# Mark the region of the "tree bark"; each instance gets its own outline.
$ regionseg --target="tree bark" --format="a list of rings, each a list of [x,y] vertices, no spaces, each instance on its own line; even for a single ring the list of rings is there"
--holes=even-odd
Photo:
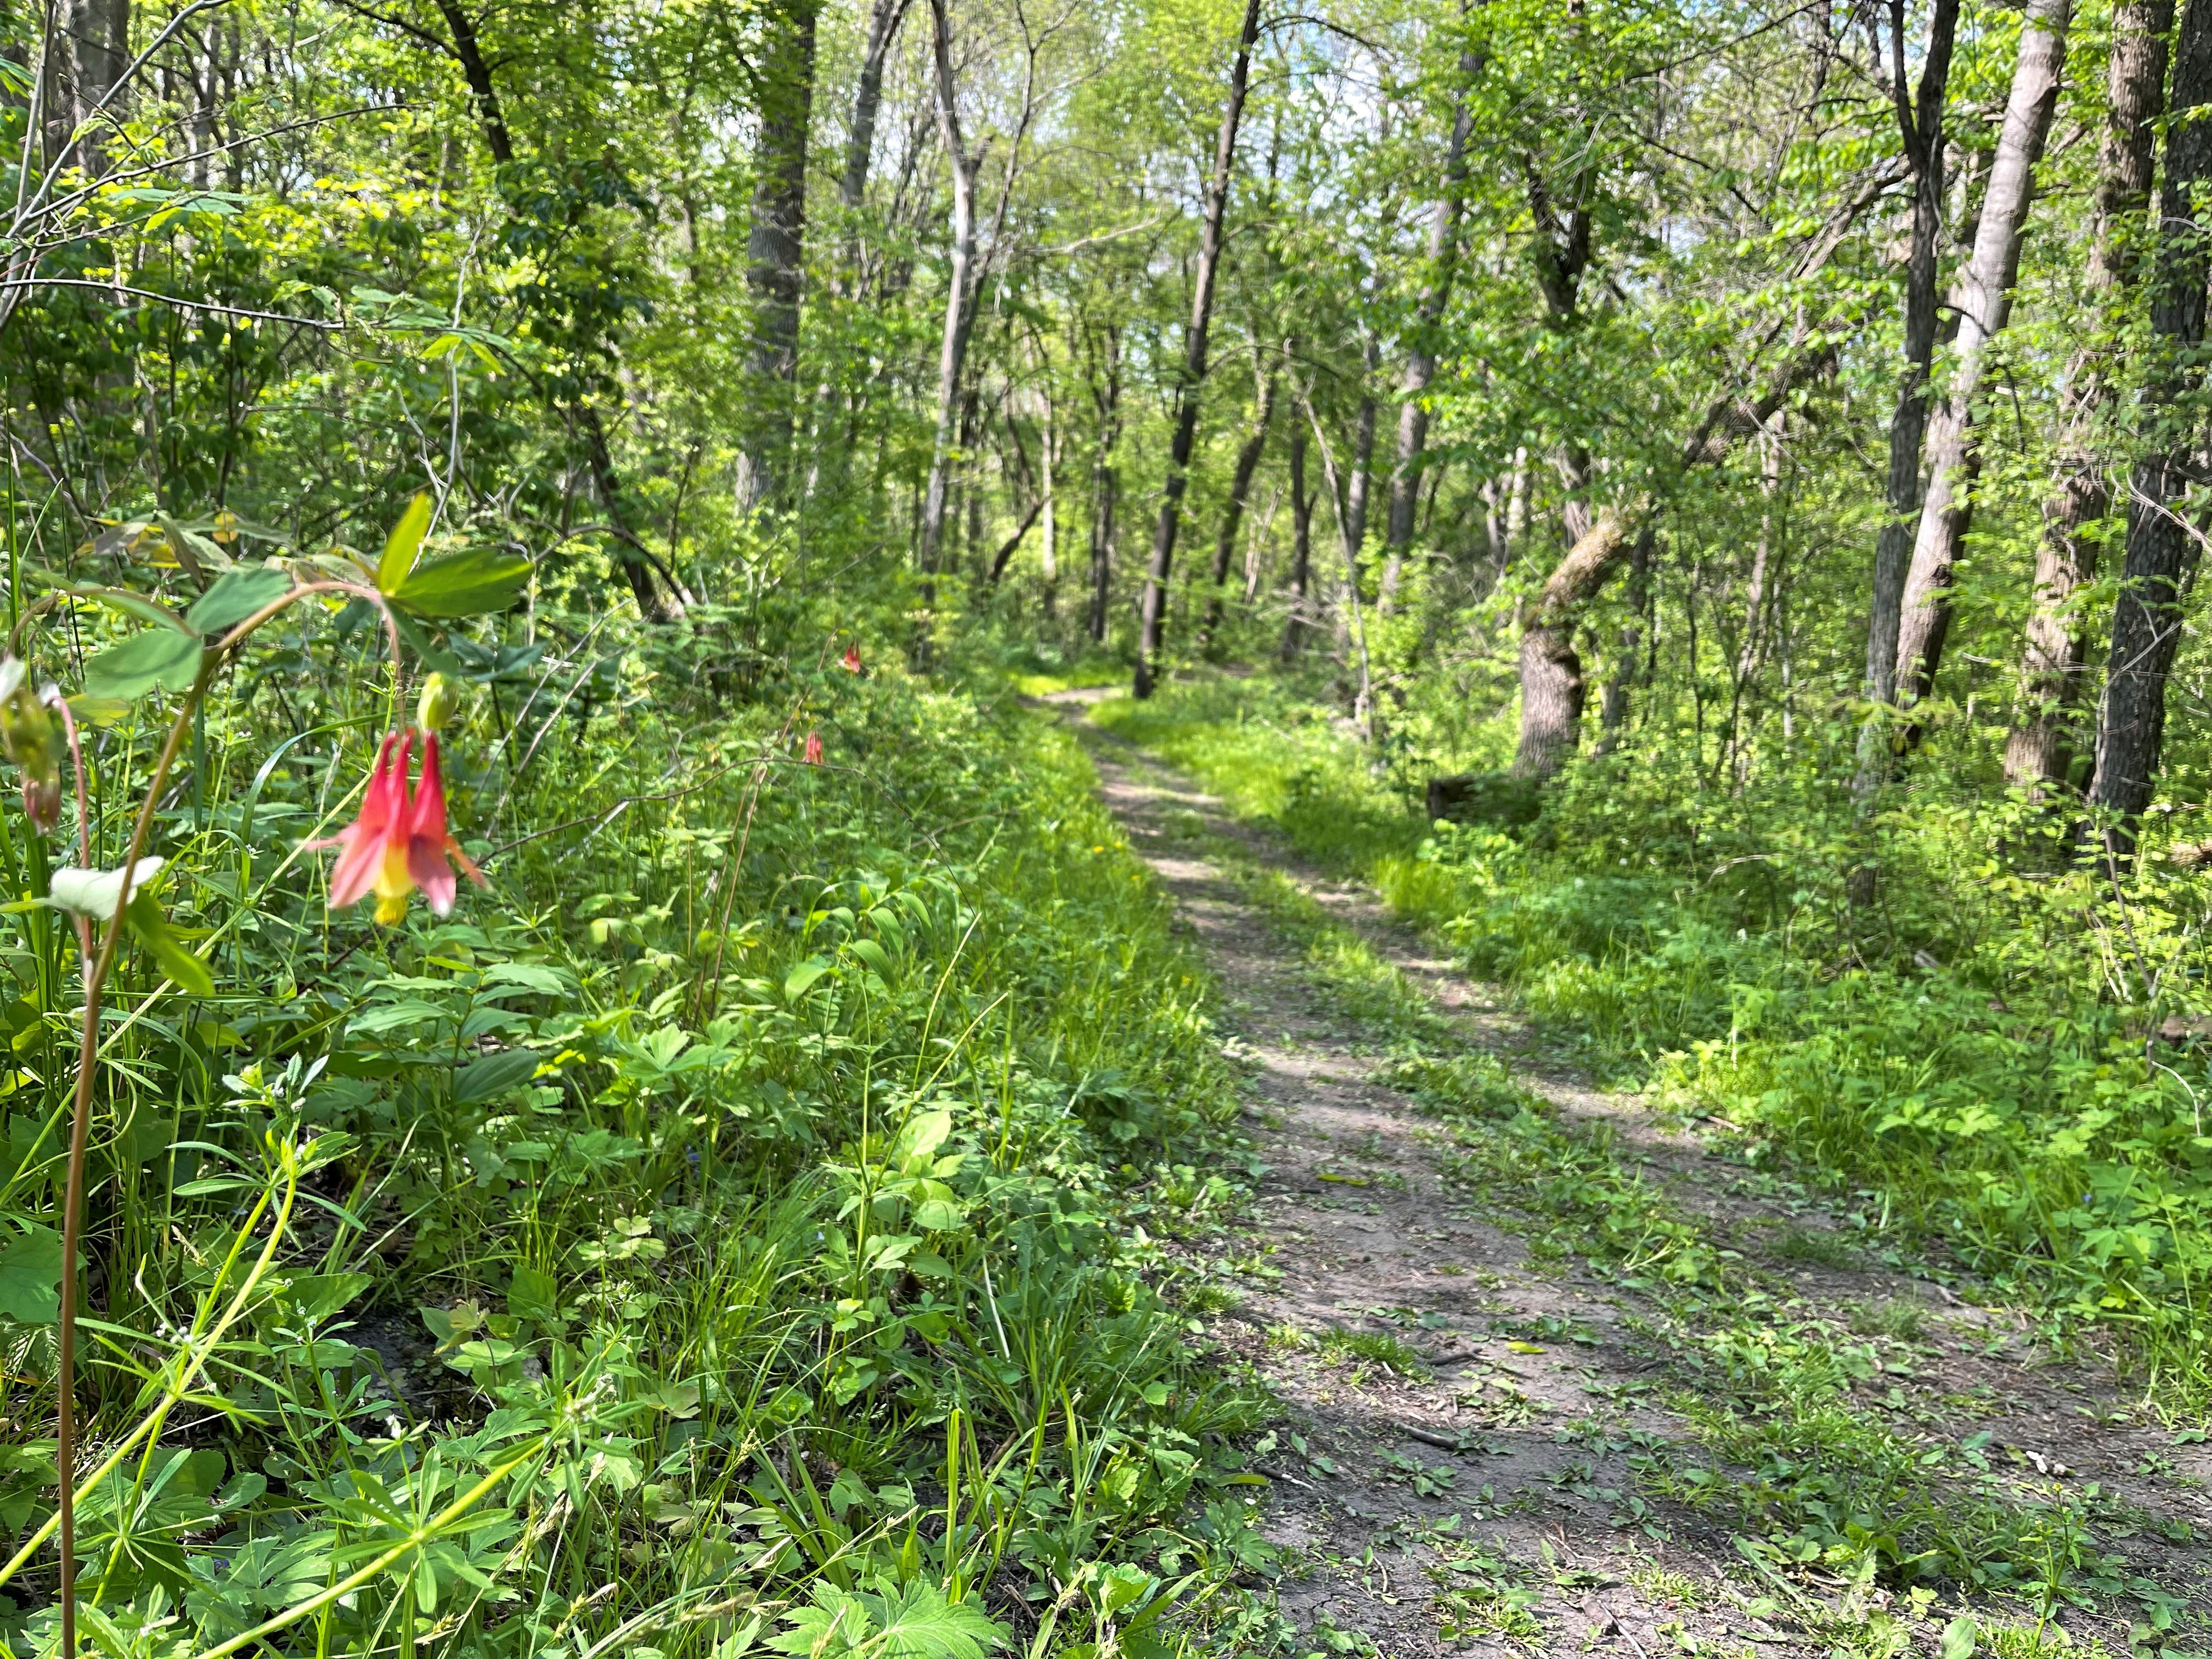
[[[1928,416],[1928,382],[1938,326],[1938,259],[1942,217],[1945,98],[1959,8],[1957,0],[1935,0],[1917,95],[1909,106],[1905,94],[1903,0],[1890,0],[1891,89],[1913,189],[1910,249],[1906,265],[1902,367],[1890,433],[1886,495],[1889,513],[1878,538],[1869,608],[1865,692],[1871,702],[1886,705],[1895,701],[1899,621],[1920,495],[1920,456]],[[1854,793],[1865,794],[1887,774],[1887,731],[1871,720],[1862,740],[1862,758]]]
[[[2193,359],[2206,330],[2207,231],[2195,216],[2195,190],[2212,179],[2212,121],[2191,118],[2212,101],[2212,0],[2189,0],[2178,33],[2159,211],[2160,231],[2151,274],[2152,366],[2142,394],[2148,451],[2133,468],[2124,574],[2114,616],[2090,800],[2112,817],[2103,831],[2106,855],[2116,864],[2131,858],[2140,818],[2150,801],[2161,760],[2166,681],[2183,627],[2181,602],[2199,556],[2196,530],[2180,518],[2178,503],[2202,471],[2203,454],[2186,404],[2203,376]]]
[[[1628,546],[1624,514],[1611,511],[1600,515],[1552,574],[1522,628],[1519,662],[1522,705],[1514,775],[1539,781],[1556,773],[1577,744],[1587,692],[1581,662],[1572,641],[1577,611],[1602,588]]]
[[[46,133],[49,155],[58,157],[74,145],[74,161],[89,175],[106,172],[104,149],[88,125],[98,113],[112,112],[114,92],[129,63],[130,0],[64,0],[57,9],[55,34],[49,45]]]
[[[1990,345],[2008,322],[2033,180],[2058,94],[2072,0],[2029,0],[2000,135],[1969,258],[1953,284],[1948,307],[1956,318],[1955,368],[1942,403],[1935,413],[1927,443],[1929,479],[1902,601],[1897,651],[1899,700],[1908,707],[1929,696],[1940,666],[1950,616],[1949,591],[1972,513],[1972,491],[1981,465],[1974,410],[1989,365]],[[1917,725],[1907,735],[1908,747],[1919,737]]]
[[[1307,439],[1303,426],[1294,422],[1289,441],[1288,463],[1292,528],[1292,554],[1290,582],[1291,603],[1279,655],[1285,665],[1294,661],[1301,653],[1311,625],[1307,615],[1310,601],[1312,497],[1308,489],[1306,474]]]
[[[1389,494],[1385,560],[1377,601],[1377,614],[1389,615],[1401,580],[1406,553],[1414,536],[1420,477],[1429,419],[1425,399],[1437,368],[1437,334],[1449,304],[1455,274],[1461,217],[1473,116],[1464,93],[1457,101],[1445,155],[1440,195],[1432,210],[1426,252],[1427,276],[1413,319],[1398,424],[1396,457]],[[1481,57],[1471,48],[1462,52],[1458,66],[1462,80],[1471,83],[1481,68]]]
[[[1058,572],[1057,520],[1054,483],[1061,436],[1048,393],[1044,398],[1041,441],[1042,493],[1041,574],[1041,608],[1043,619],[1048,626],[1055,621]]]
[[[840,186],[840,201],[848,212],[857,212],[863,205],[872,156],[873,142],[881,105],[884,69],[911,0],[873,0],[870,11],[869,26],[857,79]]]
[[[586,440],[586,456],[595,489],[618,542],[617,560],[642,617],[652,623],[667,623],[681,617],[684,608],[672,579],[670,596],[662,594],[653,579],[649,553],[630,526],[600,413],[595,404],[584,401],[578,405],[579,420]]]
[[[1642,520],[1649,507],[1635,505],[1601,511],[1583,526],[1571,550],[1548,578],[1539,600],[1523,617],[1520,660],[1522,706],[1514,774],[1539,782],[1555,773],[1576,746],[1585,696],[1581,661],[1572,642],[1581,609],[1596,597],[1621,562],[1630,522]],[[1833,347],[1820,343],[1800,349],[1794,348],[1772,371],[1757,398],[1747,401],[1734,392],[1716,399],[1681,447],[1674,465],[1678,472],[1721,459],[1735,440],[1759,432],[1772,419],[1800,379],[1833,362]]]
[[[755,312],[748,367],[752,405],[742,456],[740,506],[749,512],[766,504],[785,488],[796,414],[793,404],[805,265],[805,185],[816,55],[817,0],[785,0],[772,13],[758,77],[763,89],[754,151],[755,174],[747,279]]]
[[[1167,591],[1206,370],[1211,315],[1222,251],[1224,226],[1237,132],[1248,88],[1250,61],[1260,19],[1260,0],[1247,0],[1206,195],[1205,221],[1182,372],[1176,387],[1177,410],[1166,475],[1140,605],[1139,648],[1132,691],[1139,700],[1152,695],[1158,675]]]
[[[1091,492],[1090,602],[1086,631],[1092,642],[1103,644],[1107,635],[1118,489],[1118,473],[1115,459],[1120,430],[1121,362],[1119,327],[1109,325],[1101,330],[1100,366],[1091,377],[1092,397],[1098,419],[1097,447],[1092,469]]]
[[[2087,281],[2100,312],[2096,343],[2075,355],[2063,413],[2061,458],[2037,551],[2033,607],[2027,628],[2019,703],[2003,761],[2007,781],[2039,793],[2065,777],[2070,767],[2076,722],[2072,713],[2088,659],[2088,640],[2075,615],[2075,594],[2095,574],[2098,547],[2087,532],[2111,511],[2111,490],[2095,441],[2113,398],[2111,328],[2115,301],[2136,274],[2127,253],[2128,232],[2151,196],[2156,125],[2163,113],[2168,38],[2173,21],[2172,0],[2123,0],[2114,8],[2107,84],[2107,114],[2093,203],[2093,233]]]
[[[1271,423],[1277,386],[1272,374],[1262,377],[1252,430],[1239,452],[1234,469],[1230,495],[1224,510],[1211,571],[1212,588],[1200,632],[1200,649],[1210,651],[1224,617],[1224,592],[1252,481],[1262,458]]]
[[[936,417],[932,462],[924,498],[918,556],[923,610],[933,607],[955,452],[961,384],[973,321],[972,290],[976,249],[976,183],[981,153],[969,154],[962,134],[953,85],[947,0],[931,0],[938,118],[951,172],[953,205],[951,260],[939,361]]]
[[[452,36],[452,50],[471,93],[480,127],[495,163],[503,167],[514,161],[514,149],[501,100],[472,19],[457,0],[434,0]]]

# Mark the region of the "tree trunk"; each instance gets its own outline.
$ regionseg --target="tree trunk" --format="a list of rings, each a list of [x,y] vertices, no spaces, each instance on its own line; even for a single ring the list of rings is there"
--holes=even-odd
[[[2040,157],[2057,95],[2072,0],[2029,0],[2001,131],[1969,258],[1953,285],[1948,309],[1956,316],[1955,367],[1947,394],[1934,416],[1927,444],[1929,479],[1902,602],[1897,653],[1899,700],[1909,706],[1929,696],[1940,667],[1950,613],[1948,593],[1972,513],[1972,490],[1981,465],[1974,410],[1988,367],[1990,343],[2007,325],[2032,192],[2033,170]]]
[[[1182,368],[1176,388],[1177,414],[1139,612],[1139,638],[1133,692],[1139,699],[1151,696],[1158,675],[1167,591],[1206,365],[1211,314],[1223,246],[1223,233],[1237,136],[1247,92],[1250,60],[1260,19],[1260,0],[1247,0],[1206,196],[1205,221]]]
[[[1238,453],[1211,569],[1212,589],[1200,632],[1200,648],[1210,652],[1223,619],[1225,586],[1251,484],[1263,455],[1271,421],[1277,386],[1273,375],[1262,377],[1253,428]]]
[[[1456,105],[1443,165],[1441,195],[1432,209],[1426,252],[1427,276],[1413,318],[1398,424],[1396,461],[1390,481],[1387,526],[1387,552],[1377,602],[1378,614],[1387,615],[1393,607],[1402,575],[1406,553],[1413,538],[1421,470],[1429,419],[1425,399],[1437,365],[1437,335],[1449,301],[1455,277],[1472,112],[1463,94]],[[1462,79],[1471,83],[1481,67],[1480,55],[1468,49],[1459,58]]]
[[[597,495],[614,531],[618,545],[617,558],[644,620],[665,623],[681,617],[684,607],[673,580],[670,580],[671,596],[663,596],[654,581],[648,552],[630,527],[601,416],[596,405],[584,401],[578,405],[579,420],[585,436],[586,456]]]
[[[840,188],[840,202],[848,212],[856,213],[863,205],[872,156],[873,141],[880,108],[884,66],[911,0],[874,0],[870,10],[868,31],[857,79]]]
[[[1042,486],[1041,605],[1043,620],[1048,627],[1055,622],[1058,571],[1057,527],[1054,483],[1060,439],[1059,428],[1054,420],[1052,405],[1048,395],[1044,400],[1041,442]]]
[[[1600,712],[1601,735],[1596,752],[1607,752],[1616,745],[1627,726],[1643,635],[1642,623],[1648,596],[1656,545],[1656,530],[1648,523],[1639,530],[1630,561],[1627,589],[1629,618],[1618,635],[1616,659],[1604,687]]]
[[[1577,743],[1586,692],[1581,661],[1572,640],[1578,609],[1601,590],[1628,546],[1622,514],[1611,512],[1601,514],[1551,574],[1522,630],[1519,660],[1522,708],[1513,775],[1538,781],[1555,774]]]
[[[1584,696],[1581,662],[1571,641],[1581,609],[1596,597],[1620,563],[1626,539],[1625,526],[1650,510],[1639,504],[1604,511],[1585,523],[1570,551],[1547,580],[1540,599],[1523,617],[1520,666],[1522,698],[1520,733],[1513,771],[1521,777],[1540,781],[1554,773],[1576,747]],[[1801,346],[1801,339],[1771,373],[1757,398],[1747,402],[1733,391],[1716,399],[1680,449],[1675,465],[1680,472],[1723,458],[1734,439],[1759,432],[1782,407],[1797,380],[1832,361],[1832,346]]]
[[[1092,469],[1091,534],[1091,592],[1086,633],[1094,644],[1103,644],[1107,636],[1118,487],[1115,455],[1120,428],[1119,399],[1121,389],[1120,331],[1109,325],[1101,330],[1100,368],[1091,375],[1092,397],[1098,419],[1098,445]]]
[[[2070,767],[2078,689],[2087,662],[2088,641],[2075,613],[2076,592],[2094,576],[2098,549],[2087,532],[2111,511],[2111,491],[2094,441],[2113,396],[2111,331],[2115,300],[2134,275],[2127,249],[2134,217],[2149,203],[2157,123],[2163,112],[2168,37],[2173,20],[2172,0],[2123,0],[2114,8],[2106,118],[2093,206],[2094,226],[2087,280],[2099,307],[2098,343],[2077,354],[2068,379],[2058,480],[2045,510],[2045,528],[2038,546],[2033,609],[2027,623],[2018,712],[2006,746],[2006,781],[2037,793],[2064,778]]]
[[[503,167],[514,160],[514,147],[501,104],[472,20],[457,0],[434,0],[452,36],[453,55],[469,87],[480,126],[495,163]]]
[[[748,365],[752,404],[742,458],[740,506],[748,512],[764,505],[786,487],[796,411],[793,406],[805,259],[805,183],[816,52],[816,0],[784,0],[773,12],[759,75],[763,93],[754,150],[755,177],[747,279],[755,309]]]
[[[976,249],[976,179],[981,155],[969,154],[962,135],[953,85],[947,0],[931,0],[939,121],[951,172],[953,214],[951,258],[939,361],[936,417],[932,462],[924,498],[918,556],[923,610],[933,607],[955,449],[962,379],[973,320],[972,290]]]
[[[1294,422],[1289,442],[1288,462],[1292,527],[1292,555],[1290,580],[1291,603],[1280,653],[1282,662],[1289,665],[1300,654],[1311,625],[1308,615],[1310,586],[1310,541],[1313,499],[1307,488],[1306,471],[1307,440],[1303,426]]]
[[[1355,416],[1352,451],[1348,459],[1349,474],[1340,502],[1332,495],[1332,503],[1340,515],[1343,535],[1349,539],[1352,553],[1346,581],[1356,588],[1363,575],[1377,412],[1373,381],[1380,363],[1380,338],[1367,331],[1361,387],[1361,399]],[[1352,605],[1348,601],[1337,608],[1335,617],[1335,646],[1340,657],[1352,649]]]
[[[1869,610],[1865,694],[1875,704],[1891,704],[1895,700],[1899,622],[1920,496],[1920,455],[1928,416],[1928,380],[1938,327],[1937,287],[1943,188],[1943,112],[1959,0],[1935,0],[1916,100],[1908,107],[1904,76],[1903,5],[1893,0],[1890,32],[1892,91],[1907,163],[1914,180],[1911,240],[1905,275],[1903,363],[1890,433],[1887,491],[1889,513],[1878,538]],[[1864,797],[1887,775],[1888,732],[1877,720],[1870,720],[1863,738],[1855,794]]]
[[[2193,360],[2204,335],[2208,265],[2205,230],[2195,218],[2194,191],[2212,178],[2212,121],[2191,117],[2212,101],[2212,0],[2189,0],[2179,25],[2159,213],[2159,235],[2151,276],[2152,367],[2142,393],[2148,453],[2134,466],[2124,575],[2115,609],[2091,800],[2113,819],[2103,832],[2107,855],[2116,863],[2131,857],[2140,817],[2149,803],[2161,758],[2166,680],[2183,627],[2181,604],[2199,553],[2195,527],[2183,521],[2176,505],[2201,471],[2202,453],[2192,429],[2200,417],[2186,406],[2203,377]]]
[[[106,172],[104,146],[88,126],[97,115],[115,113],[114,93],[129,63],[130,0],[62,0],[49,48],[46,132],[49,155],[56,158],[74,147],[72,160],[90,176]]]

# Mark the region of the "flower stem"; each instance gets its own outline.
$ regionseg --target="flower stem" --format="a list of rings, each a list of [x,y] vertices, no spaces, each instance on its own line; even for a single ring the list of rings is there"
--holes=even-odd
[[[58,1363],[57,1463],[59,1508],[61,1659],[76,1659],[74,1456],[76,1432],[74,1399],[78,1273],[84,1183],[94,1080],[97,1064],[100,994],[118,952],[137,862],[144,848],[165,782],[222,655],[204,653],[198,674],[179,708],[141,805],[123,866],[122,884],[95,959],[82,953],[85,998],[64,1194]],[[89,940],[88,924],[80,933],[81,942]],[[87,804],[80,799],[81,823]]]

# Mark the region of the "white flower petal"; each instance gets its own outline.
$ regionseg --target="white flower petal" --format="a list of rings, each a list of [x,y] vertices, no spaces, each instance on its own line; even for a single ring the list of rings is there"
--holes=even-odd
[[[53,871],[50,884],[50,902],[61,908],[98,920],[112,920],[121,896],[125,868],[101,871],[66,866]],[[154,878],[167,860],[153,855],[137,860],[131,883],[132,893],[141,890]]]

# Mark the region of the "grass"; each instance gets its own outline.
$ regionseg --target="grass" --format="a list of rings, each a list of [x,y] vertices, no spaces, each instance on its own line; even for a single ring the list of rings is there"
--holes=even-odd
[[[92,1157],[92,1327],[79,1545],[87,1638],[116,1651],[501,1655],[555,1647],[709,1656],[760,1644],[896,1643],[920,1659],[1144,1632],[1243,1630],[1243,1582],[1267,1568],[1239,1443],[1271,1408],[1193,1337],[1188,1310],[1218,1303],[1161,1249],[1243,1201],[1208,978],[1091,792],[1088,763],[1054,725],[886,674],[786,685],[827,739],[829,766],[784,764],[780,709],[684,707],[680,679],[581,715],[534,748],[510,700],[479,696],[447,746],[456,816],[496,884],[441,921],[419,909],[396,929],[326,910],[295,848],[357,778],[374,696],[342,652],[288,691],[336,721],[276,749],[252,691],[210,712],[202,769],[162,832],[171,911],[218,968],[213,998],[162,993],[154,963],[128,959]],[[14,915],[15,1054],[0,1179],[0,1556],[11,1553],[0,1634],[25,1651],[53,1638],[55,1560],[35,1531],[52,1514],[54,1109],[70,985],[61,934],[36,908]],[[101,742],[99,842],[108,842],[146,749],[128,723]],[[18,830],[9,879],[35,884]]]
[[[1736,1237],[1656,1178],[1608,1124],[1563,1115],[1492,1054],[1470,1046],[1391,962],[1280,872],[1263,871],[1218,837],[1206,847],[1302,958],[1310,977],[1346,1020],[1375,1034],[1392,1052],[1379,1077],[1413,1094],[1443,1132],[1438,1171],[1487,1220],[1523,1235],[1537,1261],[1574,1261],[1635,1300],[1629,1324],[1652,1356],[1681,1432],[1672,1441],[1644,1432],[1615,1440],[1595,1419],[1560,1425],[1630,1455],[1631,1490],[1599,1486],[1586,1465],[1564,1465],[1559,1480],[1615,1508],[1621,1526],[1657,1526],[1661,1516],[1693,1515],[1724,1528],[1802,1624],[1826,1631],[1839,1652],[1887,1653],[1905,1631],[1855,1591],[1843,1597],[1856,1618],[1839,1617],[1832,1587],[1975,1600],[1991,1641],[2035,1652],[2034,1625],[2067,1605],[2136,1604],[2147,1620],[2171,1620],[2180,1601],[2130,1564],[2124,1542],[2141,1524],[2123,1505],[1995,1456],[1984,1437],[1960,1439],[1929,1414],[1892,1407],[1897,1380],[1911,1376],[1929,1330],[1923,1310],[1893,1299],[1814,1310],[1797,1298],[1791,1268],[1864,1271],[1869,1258],[1857,1239],[1793,1222]],[[1480,1566],[1465,1581],[1442,1567],[1437,1615],[1450,1631],[1525,1634],[1523,1605]],[[1319,1338],[1326,1357],[1418,1375],[1419,1355],[1395,1335],[1332,1331]],[[1494,1424],[1530,1416],[1516,1390],[1470,1380],[1465,1403]],[[1588,1336],[1571,1318],[1514,1322],[1513,1334],[1568,1347]],[[1411,1459],[1381,1472],[1435,1494],[1449,1486]],[[1998,1614],[2023,1605],[2033,1610],[2027,1623]]]
[[[2212,878],[2150,858],[2131,888],[2097,891],[2065,869],[2018,874],[1972,849],[2033,835],[2035,823],[1932,798],[1884,823],[1887,872],[1878,912],[1848,904],[1845,876],[1859,855],[1816,778],[1779,773],[1741,796],[1722,797],[1647,760],[1582,765],[1554,785],[1534,822],[1432,827],[1419,817],[1414,773],[1378,775],[1340,722],[1274,681],[1215,679],[1179,684],[1146,703],[1102,703],[1097,720],[1190,773],[1240,816],[1268,825],[1322,870],[1368,881],[1397,915],[1421,926],[1616,1087],[1642,1088],[1669,1115],[1721,1126],[1745,1158],[1859,1206],[1869,1248],[1899,1249],[1989,1280],[1991,1294],[2039,1308],[2061,1341],[2094,1335],[2161,1412],[2197,1421],[2212,1401],[2212,1183],[2203,1139],[2203,1062],[2196,1051],[2166,1053],[2143,1035],[2169,1012],[2195,1012]],[[1408,1037],[1422,1022],[1345,939],[1300,933],[1314,971],[1343,988],[1347,1006]],[[1844,1246],[1802,1237],[1789,1244],[1811,1266],[1845,1265]],[[1294,897],[1271,901],[1298,932]]]

